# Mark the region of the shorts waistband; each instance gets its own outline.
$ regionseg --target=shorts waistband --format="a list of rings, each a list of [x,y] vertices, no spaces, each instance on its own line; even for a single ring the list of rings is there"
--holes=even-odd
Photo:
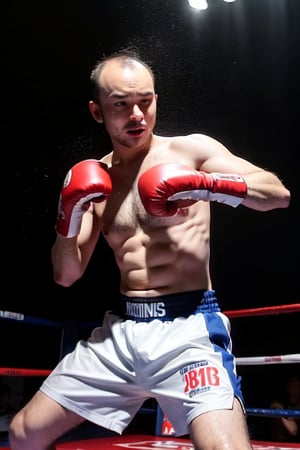
[[[179,317],[185,317],[201,313],[211,313],[220,312],[220,310],[214,290],[198,290],[196,291],[191,291],[146,298],[142,297],[129,297],[121,294],[118,305],[114,312],[123,319],[128,320],[133,320],[137,322],[149,322],[155,319],[162,321],[171,321]]]

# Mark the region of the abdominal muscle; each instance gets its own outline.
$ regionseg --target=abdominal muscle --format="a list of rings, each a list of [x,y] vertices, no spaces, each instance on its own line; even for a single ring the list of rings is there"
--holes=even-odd
[[[182,215],[165,218],[158,218],[148,217],[141,220],[132,230],[116,226],[117,215],[113,225],[106,229],[104,236],[113,250],[120,272],[121,283],[120,288],[121,293],[128,296],[147,297],[212,288],[209,271],[209,240],[210,218],[209,205],[203,202],[199,202],[183,210]]]

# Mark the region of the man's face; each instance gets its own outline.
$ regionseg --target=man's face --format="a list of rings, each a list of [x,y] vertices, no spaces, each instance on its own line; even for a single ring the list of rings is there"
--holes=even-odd
[[[132,148],[137,147],[141,147],[146,143],[154,128],[156,119],[156,110],[157,96],[154,90],[153,80],[150,73],[142,64],[135,62],[129,67],[123,67],[118,60],[112,60],[107,63],[102,72],[99,80],[101,86],[99,104],[99,115],[98,120],[104,122],[106,129],[114,143],[120,144]],[[97,119],[91,109],[93,115]]]

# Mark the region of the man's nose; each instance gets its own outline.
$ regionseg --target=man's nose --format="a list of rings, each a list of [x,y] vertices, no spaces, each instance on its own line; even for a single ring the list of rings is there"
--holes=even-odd
[[[130,120],[135,121],[141,121],[144,117],[144,115],[142,111],[139,107],[139,106],[135,104],[132,109],[132,111],[130,116]]]

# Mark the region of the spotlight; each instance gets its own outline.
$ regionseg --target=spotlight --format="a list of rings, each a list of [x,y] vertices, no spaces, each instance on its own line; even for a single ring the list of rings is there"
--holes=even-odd
[[[204,10],[208,8],[207,0],[188,0],[189,6],[190,6],[195,9],[200,10]]]

